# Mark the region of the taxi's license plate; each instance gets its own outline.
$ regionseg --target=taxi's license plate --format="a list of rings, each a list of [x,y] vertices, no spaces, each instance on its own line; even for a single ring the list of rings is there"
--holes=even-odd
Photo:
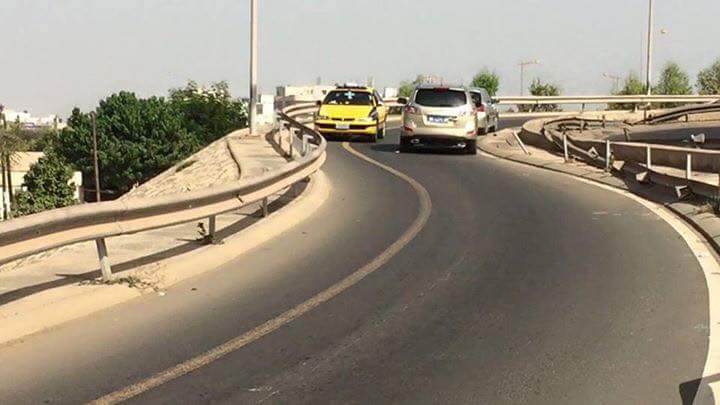
[[[340,123],[336,124],[336,129],[339,130],[346,130],[350,128],[350,125],[348,124],[338,124]]]

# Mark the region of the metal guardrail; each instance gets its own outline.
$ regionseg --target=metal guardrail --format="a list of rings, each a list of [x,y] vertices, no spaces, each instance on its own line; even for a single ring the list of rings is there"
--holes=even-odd
[[[44,212],[0,223],[0,265],[41,252],[80,242],[96,240],[103,278],[107,281],[113,278],[105,242],[106,238],[176,225],[205,218],[209,219],[209,240],[215,236],[215,216],[258,202],[262,202],[265,214],[268,197],[305,179],[321,167],[326,157],[326,142],[321,135],[303,124],[306,120],[298,118],[307,110],[307,106],[290,106],[278,114],[282,125],[289,128],[293,135],[291,145],[299,139],[303,140],[303,154],[276,171],[253,178],[241,180],[236,183],[191,192],[155,197],[146,197],[78,205]]]
[[[569,104],[585,105],[598,104],[635,104],[639,105],[651,103],[712,103],[720,101],[720,95],[640,95],[621,96],[601,95],[593,96],[496,96],[492,99],[499,105],[530,105]],[[396,98],[385,99],[386,104],[391,107],[401,107]]]
[[[679,197],[686,188],[715,201],[720,195],[720,183],[713,186],[703,182],[696,181],[693,177],[695,172],[711,173],[716,174],[720,173],[720,151],[667,145],[652,143],[586,139],[579,138],[571,134],[599,128],[604,128],[611,123],[604,120],[573,118],[562,118],[547,122],[543,130],[563,152],[565,161],[569,162],[573,155],[589,161],[602,164],[607,172],[612,171],[615,160],[636,165],[636,178],[640,181],[648,181],[651,174],[668,179],[675,186]],[[684,177],[673,176],[653,170],[657,165],[684,170]]]
[[[644,95],[616,96],[599,95],[595,96],[497,96],[492,98],[499,104],[504,105],[536,105],[559,104],[636,104],[661,103],[710,103],[720,101],[720,95]]]

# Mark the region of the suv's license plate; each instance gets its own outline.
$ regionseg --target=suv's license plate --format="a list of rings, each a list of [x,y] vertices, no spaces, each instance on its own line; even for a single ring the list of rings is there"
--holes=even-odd
[[[431,123],[438,123],[443,124],[447,123],[447,119],[446,117],[438,116],[428,116],[428,121]]]
[[[339,130],[346,130],[350,128],[350,125],[348,124],[336,124],[336,129]]]

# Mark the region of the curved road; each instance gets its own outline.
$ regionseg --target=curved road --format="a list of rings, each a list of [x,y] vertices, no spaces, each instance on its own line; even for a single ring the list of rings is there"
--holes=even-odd
[[[678,403],[692,393],[693,381],[701,376],[707,351],[708,297],[703,273],[689,248],[670,226],[632,200],[559,175],[482,156],[395,153],[398,131],[391,131],[381,144],[352,143],[354,149],[415,179],[427,189],[433,204],[429,219],[416,238],[378,270],[349,289],[278,330],[206,366],[130,399],[129,403],[605,403]],[[325,169],[333,188],[329,201],[302,225],[215,271],[172,287],[164,297],[150,295],[0,349],[0,403],[75,403],[89,401],[134,383],[216,347],[314,296],[367,264],[402,235],[418,216],[419,198],[405,181],[347,152],[340,143],[331,143]]]

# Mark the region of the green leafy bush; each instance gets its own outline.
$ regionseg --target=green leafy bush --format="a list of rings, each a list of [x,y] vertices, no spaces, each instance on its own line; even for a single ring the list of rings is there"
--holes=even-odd
[[[73,168],[62,160],[57,154],[50,152],[33,165],[25,176],[25,189],[15,196],[16,201],[13,213],[17,216],[27,215],[47,210],[68,206],[78,203],[74,196],[75,185],[69,183],[73,175]]]
[[[499,89],[500,84],[500,80],[499,76],[495,73],[486,68],[481,71],[475,75],[471,83],[471,87],[485,88],[491,96],[495,96]]]
[[[163,98],[153,97],[146,99],[140,99],[132,92],[120,92],[101,101],[97,110],[98,153],[102,188],[120,195],[128,191],[136,184],[145,182],[200,149],[203,143],[192,131],[187,129],[187,123],[182,114]],[[76,108],[68,121],[68,127],[64,129],[58,138],[56,150],[60,158],[82,171],[84,184],[94,184],[94,175],[92,130],[90,116]]]
[[[170,90],[169,100],[171,107],[181,115],[184,128],[198,137],[204,145],[208,144],[222,137],[235,130],[246,127],[248,123],[248,112],[246,103],[240,100],[232,99],[227,82],[217,82],[206,88],[201,88],[195,81],[191,81],[183,88]]]

